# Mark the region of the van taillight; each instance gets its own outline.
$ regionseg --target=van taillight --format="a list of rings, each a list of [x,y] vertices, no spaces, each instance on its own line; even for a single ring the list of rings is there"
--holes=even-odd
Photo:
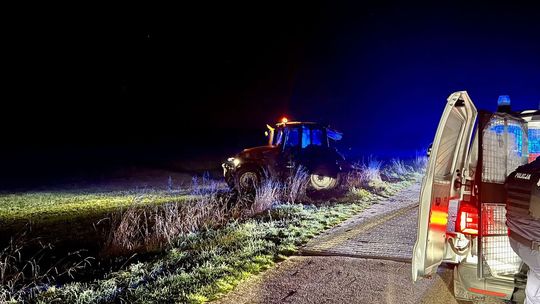
[[[478,209],[473,205],[464,203],[460,205],[458,212],[458,218],[456,222],[456,231],[468,235],[478,235],[479,220]]]

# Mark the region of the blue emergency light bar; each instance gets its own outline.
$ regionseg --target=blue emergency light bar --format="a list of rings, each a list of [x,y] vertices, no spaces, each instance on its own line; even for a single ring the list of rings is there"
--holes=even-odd
[[[498,98],[498,103],[497,112],[507,113],[511,113],[511,110],[510,99],[509,95],[500,95]]]
[[[498,98],[498,106],[509,106],[511,103],[509,95],[500,95]]]

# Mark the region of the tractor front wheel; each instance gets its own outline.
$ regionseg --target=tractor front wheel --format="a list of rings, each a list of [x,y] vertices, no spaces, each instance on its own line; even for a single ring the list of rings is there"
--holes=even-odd
[[[237,176],[236,181],[237,189],[242,192],[254,192],[256,187],[260,184],[261,180],[261,176],[257,170],[252,168],[244,168],[240,169],[236,176]]]

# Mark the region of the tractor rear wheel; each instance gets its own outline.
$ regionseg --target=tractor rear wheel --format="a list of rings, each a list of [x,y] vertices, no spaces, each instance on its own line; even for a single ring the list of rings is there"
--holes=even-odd
[[[311,174],[310,177],[310,184],[313,189],[318,191],[323,190],[330,190],[335,189],[338,185],[338,178],[334,177],[316,174]]]

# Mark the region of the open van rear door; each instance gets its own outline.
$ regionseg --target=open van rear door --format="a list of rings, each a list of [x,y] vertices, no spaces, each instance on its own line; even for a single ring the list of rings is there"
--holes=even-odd
[[[461,181],[463,170],[466,166],[466,161],[477,112],[475,107],[465,90],[450,95],[438,126],[433,143],[427,170],[421,187],[417,237],[413,252],[412,269],[412,277],[414,282],[420,277],[426,277],[434,273],[442,261],[445,254],[446,240],[446,230],[448,219],[448,207],[450,199],[460,199],[462,195]]]

